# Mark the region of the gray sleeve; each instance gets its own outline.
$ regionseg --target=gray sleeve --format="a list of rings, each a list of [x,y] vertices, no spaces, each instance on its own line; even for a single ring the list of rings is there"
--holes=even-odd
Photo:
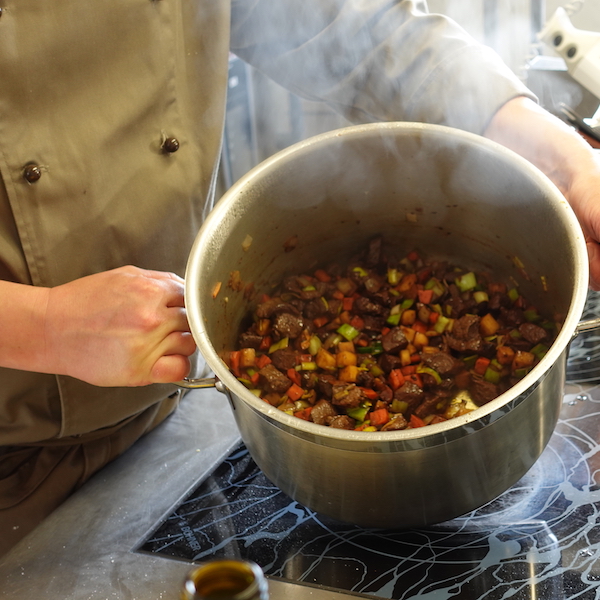
[[[309,99],[323,101],[353,122],[413,121],[443,124],[481,134],[497,110],[510,99],[521,95],[534,96],[491,49],[478,43],[453,21],[443,16],[421,12],[411,0],[233,0],[231,51],[295,93]]]

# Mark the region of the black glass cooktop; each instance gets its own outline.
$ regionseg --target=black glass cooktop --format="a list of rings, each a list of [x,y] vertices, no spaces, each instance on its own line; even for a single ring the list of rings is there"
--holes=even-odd
[[[588,600],[600,598],[600,386],[595,384],[600,375],[585,357],[598,348],[589,335],[574,351],[574,364],[568,365],[569,378],[559,422],[547,449],[523,479],[492,502],[465,516],[432,527],[407,531],[364,529],[325,518],[290,499],[264,477],[243,445],[235,449],[144,542],[138,551],[194,562],[227,556],[257,561],[267,575],[309,585],[319,585],[342,591],[400,600],[501,599]],[[362,485],[358,473],[356,486]]]

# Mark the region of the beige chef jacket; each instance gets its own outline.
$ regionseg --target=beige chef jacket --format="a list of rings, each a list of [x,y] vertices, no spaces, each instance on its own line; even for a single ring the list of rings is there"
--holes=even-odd
[[[223,127],[229,49],[296,93],[324,101],[354,121],[407,120],[438,122],[480,133],[496,110],[512,96],[529,93],[493,53],[473,42],[460,28],[442,17],[420,13],[410,1],[387,0],[75,0],[4,0],[0,5],[0,278],[37,286],[54,286],[89,274],[127,264],[184,274],[188,253],[205,213],[210,207]],[[68,377],[0,369],[0,555],[91,476],[172,412],[178,401],[174,386],[159,385],[133,389],[97,388]]]

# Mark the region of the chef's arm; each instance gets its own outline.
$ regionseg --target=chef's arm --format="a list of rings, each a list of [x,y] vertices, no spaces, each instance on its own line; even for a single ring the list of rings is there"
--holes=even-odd
[[[143,270],[133,267],[124,267],[82,278],[54,288],[45,288],[0,281],[0,329],[2,336],[0,347],[0,366],[21,370],[68,375],[98,386],[134,386],[177,381],[188,375],[190,365],[188,357],[195,352],[195,344],[189,330],[183,301],[184,281],[174,274]]]
[[[593,289],[600,290],[600,249],[598,245],[600,241],[600,156],[575,130],[527,98],[518,97],[508,102],[496,113],[485,131],[486,137],[496,141],[515,151],[534,164],[548,176],[564,194],[575,212],[586,236],[590,266],[590,283]]]

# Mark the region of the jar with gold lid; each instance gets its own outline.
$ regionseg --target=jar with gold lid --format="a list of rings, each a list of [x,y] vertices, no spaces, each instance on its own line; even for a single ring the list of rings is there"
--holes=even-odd
[[[268,585],[267,580],[261,568],[255,562],[239,560],[212,560],[193,569],[187,574],[181,594],[181,600],[268,600]]]

